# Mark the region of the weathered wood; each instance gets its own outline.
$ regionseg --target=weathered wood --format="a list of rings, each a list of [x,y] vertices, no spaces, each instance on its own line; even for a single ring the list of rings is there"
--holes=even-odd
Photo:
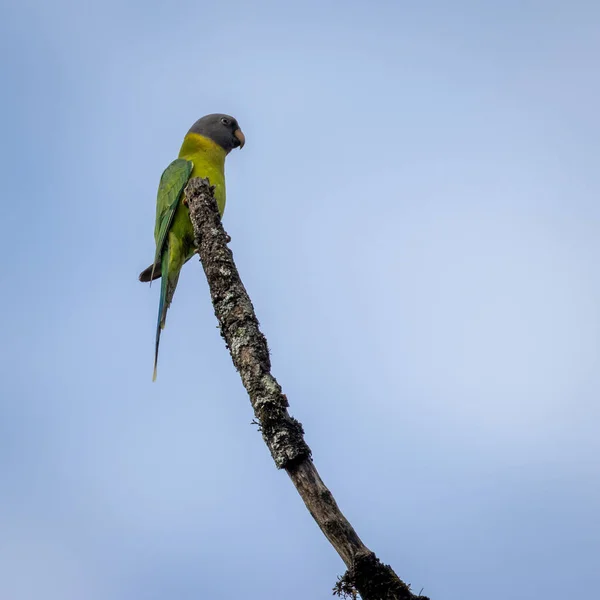
[[[199,255],[208,281],[212,302],[222,335],[248,394],[263,437],[278,468],[285,469],[317,524],[349,569],[334,588],[336,594],[352,597],[356,589],[364,600],[428,600],[423,596],[413,595],[409,586],[402,582],[390,567],[384,564],[364,545],[351,525],[341,512],[331,493],[321,479],[311,459],[311,451],[304,439],[302,425],[288,413],[288,401],[280,386],[272,374],[267,341],[262,333],[251,301],[242,282],[227,244],[228,237],[222,226],[212,188],[207,180],[196,178],[190,181],[185,191]]]
[[[357,556],[369,554],[370,552],[360,539],[354,529],[341,512],[333,496],[321,479],[313,462],[305,459],[301,463],[286,468],[287,472],[303,500],[307,508],[327,538],[334,547],[348,568],[352,567]]]

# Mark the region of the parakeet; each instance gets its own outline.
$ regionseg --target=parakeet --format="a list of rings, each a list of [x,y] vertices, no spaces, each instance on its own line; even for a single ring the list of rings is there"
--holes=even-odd
[[[178,158],[171,163],[161,176],[157,197],[156,219],[154,235],[156,243],[154,262],[139,275],[139,281],[148,282],[162,277],[156,332],[153,382],[156,380],[159,343],[161,331],[165,327],[166,314],[174,294],[182,265],[195,254],[194,234],[187,205],[182,200],[183,192],[189,179],[196,177],[208,178],[211,185],[215,186],[215,196],[220,214],[223,215],[226,199],[224,168],[225,158],[232,149],[245,146],[245,138],[235,118],[224,114],[209,114],[196,121],[185,136]]]

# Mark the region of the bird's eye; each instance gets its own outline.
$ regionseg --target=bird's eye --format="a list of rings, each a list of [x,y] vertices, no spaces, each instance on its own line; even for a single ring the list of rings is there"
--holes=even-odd
[[[226,125],[230,125],[230,120],[226,118],[222,118],[221,120],[222,124]]]

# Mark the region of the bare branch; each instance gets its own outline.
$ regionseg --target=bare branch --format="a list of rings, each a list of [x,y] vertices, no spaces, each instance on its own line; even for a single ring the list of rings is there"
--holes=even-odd
[[[288,401],[280,386],[272,374],[267,341],[262,333],[251,301],[244,287],[234,262],[232,252],[227,246],[228,237],[222,226],[212,188],[207,180],[196,178],[191,180],[185,191],[195,235],[195,240],[209,286],[213,305],[220,329],[235,366],[247,391],[262,435],[278,468],[286,470],[312,516],[349,569],[335,586],[334,593],[350,598],[358,592],[364,600],[429,600],[425,597],[412,594],[410,587],[401,581],[390,567],[384,564],[364,545],[351,525],[341,512],[332,495],[321,479],[311,458],[311,451],[304,439],[302,425],[288,413]]]

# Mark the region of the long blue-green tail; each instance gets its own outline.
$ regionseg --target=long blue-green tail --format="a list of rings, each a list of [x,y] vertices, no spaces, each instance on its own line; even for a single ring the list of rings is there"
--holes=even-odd
[[[161,332],[165,324],[166,314],[168,307],[167,295],[168,289],[168,259],[167,252],[164,252],[161,264],[161,287],[159,304],[157,321],[155,347],[154,368],[152,381],[155,381],[157,376],[157,366],[160,338]]]

